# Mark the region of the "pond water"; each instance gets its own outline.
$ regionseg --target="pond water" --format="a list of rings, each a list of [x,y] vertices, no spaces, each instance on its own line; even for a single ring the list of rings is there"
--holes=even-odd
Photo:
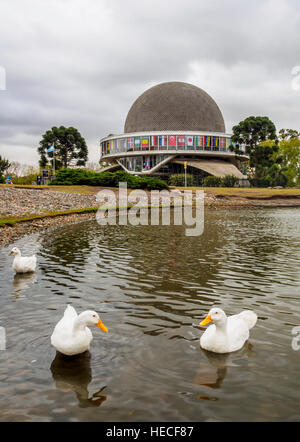
[[[0,421],[185,421],[300,420],[300,381],[299,372],[300,352],[292,349],[293,328],[300,325],[300,211],[296,209],[277,209],[259,210],[238,209],[234,210],[210,210],[206,212],[204,235],[197,237],[185,237],[185,228],[180,226],[100,226],[93,220],[26,236],[15,242],[25,255],[37,253],[38,269],[35,275],[14,276],[11,266],[12,260],[8,253],[12,246],[0,249],[0,325],[6,329],[6,350],[0,351]],[[204,329],[196,326],[213,305],[219,306],[231,315],[246,309],[255,310],[259,319],[243,349],[231,355],[216,355],[200,350],[199,339]],[[106,334],[95,327],[90,353],[70,359],[57,355],[50,343],[50,335],[69,302],[79,311],[95,309],[110,332]]]

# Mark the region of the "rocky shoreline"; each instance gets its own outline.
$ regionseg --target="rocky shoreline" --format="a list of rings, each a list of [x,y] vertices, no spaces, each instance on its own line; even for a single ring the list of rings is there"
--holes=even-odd
[[[95,219],[95,212],[75,213],[53,216],[53,213],[75,210],[94,208],[98,206],[96,199],[96,195],[51,191],[29,189],[7,188],[0,188],[0,219],[20,218],[25,216],[40,215],[47,215],[41,219],[35,219],[15,223],[11,226],[7,225],[0,227],[0,247],[4,247],[18,238],[24,235],[51,228],[64,224],[73,223],[88,220]],[[255,199],[229,196],[216,196],[209,192],[205,192],[205,207],[211,209],[242,208],[240,207],[253,208],[300,207],[300,198],[294,197]],[[47,216],[50,212],[52,216]]]
[[[59,216],[51,217],[46,217],[42,219],[37,219],[30,221],[23,222],[14,224],[13,226],[5,226],[0,229],[0,247],[3,247],[13,242],[22,236],[51,228],[65,224],[70,224],[82,221],[90,220],[95,218],[95,213],[84,213],[80,214],[75,214]]]
[[[52,212],[73,210],[85,208],[96,207],[96,196],[88,194],[71,193],[55,191],[48,191],[35,189],[9,188],[3,187],[5,188],[0,188],[0,218],[25,217],[23,216],[42,214]]]

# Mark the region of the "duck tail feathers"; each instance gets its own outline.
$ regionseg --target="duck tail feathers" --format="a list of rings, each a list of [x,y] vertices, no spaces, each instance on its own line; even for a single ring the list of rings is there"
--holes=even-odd
[[[64,316],[71,317],[77,317],[77,313],[74,307],[69,304],[68,303],[64,313]]]
[[[240,314],[244,321],[247,323],[249,330],[253,328],[255,325],[257,321],[257,316],[254,312],[249,310],[244,310],[246,311],[241,312],[241,314]]]

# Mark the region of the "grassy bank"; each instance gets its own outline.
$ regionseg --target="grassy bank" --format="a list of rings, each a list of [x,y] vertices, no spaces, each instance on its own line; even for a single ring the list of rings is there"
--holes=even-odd
[[[215,196],[222,196],[248,198],[262,199],[271,198],[300,197],[300,189],[288,188],[289,189],[249,188],[243,188],[199,187],[188,187],[187,190],[202,190]],[[118,190],[118,188],[108,187],[86,186],[81,185],[61,186],[14,185],[0,185],[2,187],[25,189],[29,189],[64,192],[65,193],[74,193],[90,195],[94,195],[104,189]],[[183,187],[176,187],[180,190],[186,189]]]
[[[30,221],[39,220],[44,218],[48,218],[60,216],[65,216],[74,214],[93,213],[97,212],[98,208],[82,208],[84,209],[79,209],[67,211],[50,212],[48,213],[32,215],[16,218],[6,218],[0,219],[0,227],[13,226],[18,223],[22,223]]]
[[[67,193],[74,193],[88,195],[93,195],[97,194],[100,190],[107,189],[116,190],[116,188],[107,187],[87,186],[80,185],[76,186],[75,185],[69,186],[58,186],[36,185],[0,185],[0,187],[9,188],[28,189],[32,189],[40,191],[55,191]]]
[[[208,193],[212,194],[216,197],[229,197],[236,198],[234,197],[249,199],[266,199],[283,198],[281,199],[290,198],[300,198],[300,189],[296,189],[290,188],[286,189],[252,188],[223,188],[219,187],[215,188],[211,187],[194,187],[186,189],[191,189],[194,191],[199,190],[203,190]],[[179,190],[183,190],[185,188],[178,187]]]

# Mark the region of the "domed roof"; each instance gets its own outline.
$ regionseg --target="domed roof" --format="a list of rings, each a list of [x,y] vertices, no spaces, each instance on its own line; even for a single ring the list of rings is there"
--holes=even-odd
[[[158,131],[196,131],[225,132],[225,123],[221,112],[215,101],[203,90],[193,85],[182,82],[167,82],[155,86],[145,91],[133,104],[127,116],[124,131],[126,133],[135,132]]]

